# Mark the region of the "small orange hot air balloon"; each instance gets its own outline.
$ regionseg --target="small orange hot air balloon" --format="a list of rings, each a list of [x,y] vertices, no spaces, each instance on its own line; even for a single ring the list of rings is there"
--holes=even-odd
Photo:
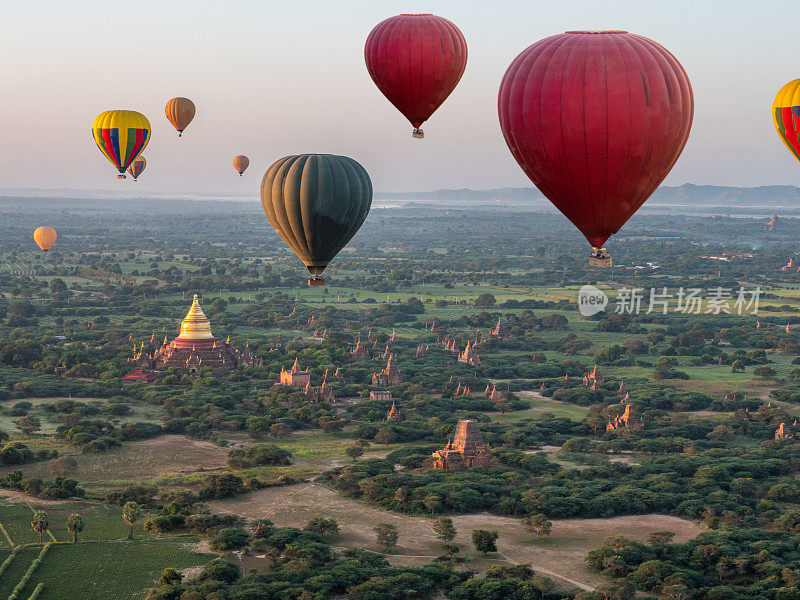
[[[249,160],[247,156],[242,155],[238,155],[233,158],[233,165],[241,177],[243,173],[249,166]]]
[[[194,103],[190,99],[182,97],[175,97],[168,101],[165,107],[166,116],[170,122],[178,132],[180,138],[185,128],[190,124],[194,117],[196,111]]]
[[[34,233],[34,239],[37,245],[46,253],[55,242],[57,237],[56,231],[52,228],[48,226],[44,226],[36,229]]]

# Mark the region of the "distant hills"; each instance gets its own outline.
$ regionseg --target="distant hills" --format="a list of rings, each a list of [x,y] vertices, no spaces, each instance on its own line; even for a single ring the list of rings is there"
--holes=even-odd
[[[736,187],[686,184],[678,186],[662,186],[656,191],[648,202],[647,206],[658,205],[720,207],[745,206],[769,211],[773,206],[777,211],[781,206],[800,208],[800,186],[782,186]],[[495,203],[508,205],[525,204],[549,204],[539,190],[534,187],[519,188],[500,188],[483,190],[463,189],[442,189],[424,192],[375,192],[375,199],[379,201],[396,201],[406,203],[429,203],[449,205],[466,203],[477,204]],[[222,192],[202,194],[149,191],[145,194],[134,188],[130,187],[126,189],[106,190],[12,188],[0,188],[0,198],[81,199],[143,198],[162,199],[210,200],[258,202],[258,194],[240,195]]]
[[[652,196],[648,204],[704,205],[709,206],[747,205],[764,207],[771,206],[800,204],[800,188],[793,186],[763,186],[746,188],[721,186],[685,184],[680,186],[662,186]],[[537,188],[501,188],[485,190],[459,189],[445,189],[426,192],[402,193],[376,193],[375,198],[385,200],[428,201],[447,203],[455,201],[468,202],[496,202],[545,201],[544,197]]]
[[[716,205],[754,205],[763,206],[787,204],[800,204],[800,188],[793,186],[764,186],[743,188],[735,187],[685,184],[680,186],[671,187],[665,186],[661,187],[656,191],[648,202],[657,203],[695,204]]]

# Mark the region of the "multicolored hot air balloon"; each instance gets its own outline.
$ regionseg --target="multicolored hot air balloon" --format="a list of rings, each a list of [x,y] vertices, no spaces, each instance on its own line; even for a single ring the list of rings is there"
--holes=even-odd
[[[678,60],[663,47],[650,39],[623,31],[573,31],[543,39],[527,48],[511,63],[501,83],[498,100],[499,119],[506,143],[524,172],[549,200],[575,225],[593,246],[590,264],[609,267],[611,262],[602,246],[641,206],[669,173],[687,142],[692,123],[694,104],[689,78]]]
[[[134,160],[128,169],[128,173],[134,178],[134,182],[138,180],[138,178],[146,167],[146,160],[144,156],[140,155]]]
[[[142,152],[149,142],[151,134],[150,124],[146,117],[139,112],[126,110],[110,110],[102,113],[95,118],[92,127],[92,135],[98,147],[103,154],[119,171],[118,179],[125,179],[125,172],[136,157]]]
[[[165,113],[167,118],[178,132],[180,137],[182,137],[182,133],[194,118],[196,110],[194,103],[190,99],[182,97],[175,97],[168,101],[165,107]]]
[[[772,105],[772,113],[775,126],[780,138],[796,159],[800,160],[800,79],[796,79],[784,85],[779,91]]]
[[[36,243],[45,253],[49,250],[55,242],[57,237],[56,231],[52,228],[48,226],[45,226],[35,229],[33,236]]]
[[[238,155],[233,158],[233,166],[241,177],[243,173],[248,167],[250,162],[248,157],[243,155]]]
[[[366,66],[375,84],[386,97],[413,125],[412,138],[423,138],[424,134],[420,127],[431,116],[453,91],[463,75],[467,60],[467,47],[465,39],[460,30],[449,20],[430,14],[402,14],[384,20],[373,29],[366,40],[365,51]]]
[[[320,275],[328,264],[356,233],[366,218],[372,202],[372,184],[367,172],[359,163],[349,157],[326,154],[302,154],[281,158],[268,168],[262,180],[260,191],[263,210],[277,233],[305,264],[312,276],[308,281],[309,286],[323,286],[324,282]]]

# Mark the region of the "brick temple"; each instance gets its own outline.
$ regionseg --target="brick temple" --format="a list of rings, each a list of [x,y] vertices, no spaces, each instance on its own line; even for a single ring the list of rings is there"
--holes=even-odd
[[[781,439],[794,439],[795,435],[791,429],[783,422],[782,422],[776,431],[774,437],[776,440]],[[798,423],[795,420],[794,427]]]
[[[285,367],[281,369],[280,377],[278,383],[282,385],[285,385],[304,388],[310,384],[310,372],[308,366],[304,371],[300,368],[297,356],[291,369],[286,371]]]
[[[396,407],[396,403],[393,401],[391,406],[387,413],[385,421],[393,420],[400,421],[401,417],[399,409]]]
[[[474,467],[488,467],[492,455],[489,446],[484,444],[477,421],[470,419],[458,421],[454,438],[448,442],[444,449],[433,452],[433,468],[442,470],[446,472],[460,471]]]
[[[458,362],[466,363],[472,366],[480,366],[481,362],[477,350],[477,340],[471,343],[467,343],[465,350],[458,355]]]
[[[320,387],[316,388],[311,386],[310,379],[304,389],[304,393],[309,401],[316,403],[325,402],[331,403],[335,402],[335,397],[331,389],[326,380],[323,381]]]
[[[508,331],[503,325],[500,317],[498,317],[498,321],[495,327],[490,331],[490,335],[499,339],[506,339],[509,335]]]
[[[378,373],[373,374],[372,379],[372,385],[378,387],[389,387],[399,385],[402,381],[402,377],[395,363],[395,357],[391,352],[388,358],[386,367]]]
[[[353,360],[360,360],[365,358],[369,356],[368,350],[365,346],[361,344],[361,339],[359,338],[355,347],[349,350],[349,354]]]
[[[490,389],[489,385],[487,384],[484,394],[485,397],[495,403],[501,400],[501,395],[497,390],[496,385]]]
[[[604,376],[599,372],[596,364],[592,371],[583,377],[583,384],[590,387],[595,390],[598,384],[603,384],[605,380]]]
[[[609,421],[606,426],[606,431],[640,430],[644,428],[644,420],[637,412],[634,405],[630,404],[626,404],[623,414],[617,416]]]

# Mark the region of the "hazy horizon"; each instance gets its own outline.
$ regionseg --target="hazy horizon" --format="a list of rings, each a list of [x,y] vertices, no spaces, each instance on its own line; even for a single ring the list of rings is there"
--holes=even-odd
[[[4,143],[0,147],[0,186],[13,188],[118,190],[122,193],[217,194],[257,199],[259,182],[267,166],[281,156],[302,152],[329,152],[351,156],[367,168],[376,190],[395,193],[464,188],[488,189],[531,185],[510,155],[501,136],[496,112],[496,93],[505,69],[519,52],[539,39],[574,28],[626,29],[661,42],[685,66],[694,87],[696,106],[694,125],[687,149],[664,184],[709,184],[733,186],[800,185],[800,166],[787,152],[773,129],[769,106],[782,84],[800,74],[794,63],[794,25],[800,9],[745,2],[733,6],[716,1],[639,4],[623,0],[600,3],[578,0],[568,8],[511,1],[493,5],[468,1],[393,1],[286,4],[245,0],[234,5],[209,2],[156,2],[143,0],[133,9],[113,11],[98,0],[69,6],[53,2],[33,2],[7,7],[0,28],[0,46],[7,57],[4,93],[0,99]],[[464,33],[470,50],[466,73],[453,94],[425,126],[426,140],[411,140],[409,124],[376,89],[364,68],[363,44],[371,28],[387,16],[412,12],[433,12],[452,20]],[[149,165],[138,183],[116,181],[114,169],[101,155],[90,138],[90,123],[97,113],[114,107],[143,111],[153,126],[152,141],[144,153]],[[163,115],[164,102],[177,94],[191,98],[197,106],[197,117],[180,140]],[[239,179],[229,161],[238,152],[250,156],[251,168]]]

